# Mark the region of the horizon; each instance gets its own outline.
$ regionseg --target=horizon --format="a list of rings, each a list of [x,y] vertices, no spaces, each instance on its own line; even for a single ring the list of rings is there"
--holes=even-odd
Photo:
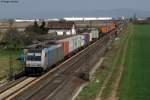
[[[149,5],[150,1],[144,0],[129,0],[123,1],[117,0],[113,1],[105,0],[83,0],[84,1],[76,0],[77,1],[64,0],[60,1],[56,0],[35,0],[37,1],[31,0],[13,0],[15,1],[19,1],[16,3],[4,3],[0,2],[0,18],[41,18],[61,18],[65,16],[107,16],[105,15],[114,16],[114,15],[119,16],[115,14],[107,14],[107,11],[113,11],[115,12],[115,10],[129,10],[138,11],[132,13],[145,12],[150,12],[150,8]],[[106,11],[106,13],[98,14],[97,13],[99,13],[95,11]],[[123,17],[123,13],[119,12],[117,12],[117,14],[121,13]],[[8,1],[10,0],[5,0]],[[94,12],[96,13],[92,13],[93,12]],[[114,12],[110,12],[112,13]],[[127,15],[126,13],[125,15]],[[129,12],[130,14],[130,11]],[[131,17],[131,14],[130,15]],[[143,17],[143,14],[142,15]]]
[[[64,12],[57,14],[59,13],[55,13],[49,16],[46,15],[45,17],[45,15],[39,16],[38,17],[33,15],[34,16],[29,16],[29,17],[24,16],[18,17],[20,16],[12,17],[8,17],[2,18],[0,15],[0,19],[53,19],[57,18],[60,19],[66,17],[110,17],[117,18],[123,16],[127,17],[128,18],[135,16],[133,15],[136,14],[138,18],[146,18],[150,16],[150,11],[142,10],[127,8],[122,8],[118,9],[120,8],[117,9],[97,10],[85,11],[87,10],[83,11],[84,10],[80,11],[73,11],[75,12],[65,11]],[[96,12],[103,12],[98,14],[99,13]],[[117,13],[118,15],[115,14]],[[90,11],[90,15],[89,13]]]

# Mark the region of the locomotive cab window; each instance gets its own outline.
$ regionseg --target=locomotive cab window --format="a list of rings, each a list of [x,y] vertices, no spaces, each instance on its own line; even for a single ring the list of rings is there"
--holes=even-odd
[[[27,61],[41,61],[41,56],[27,56]]]

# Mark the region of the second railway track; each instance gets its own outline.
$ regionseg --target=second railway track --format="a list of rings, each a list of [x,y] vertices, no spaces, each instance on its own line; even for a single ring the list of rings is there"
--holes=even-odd
[[[13,85],[13,86],[8,88],[2,92],[0,94],[0,100],[2,100],[8,98],[13,95],[17,92],[20,91],[30,84],[35,80],[37,79],[35,78],[30,78],[32,77],[28,78],[27,78],[23,80],[18,83]]]

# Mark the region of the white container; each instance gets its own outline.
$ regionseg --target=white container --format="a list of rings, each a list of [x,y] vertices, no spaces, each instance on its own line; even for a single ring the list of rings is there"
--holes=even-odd
[[[85,43],[84,42],[84,36],[82,35],[78,35],[78,48],[82,47]]]
[[[99,31],[95,29],[96,30],[92,30],[90,34],[90,38],[91,40],[99,38]]]
[[[83,45],[84,45],[82,37],[84,36],[81,35],[75,35],[77,36],[73,36],[69,38],[66,39],[69,41],[69,53],[70,53],[77,49]]]

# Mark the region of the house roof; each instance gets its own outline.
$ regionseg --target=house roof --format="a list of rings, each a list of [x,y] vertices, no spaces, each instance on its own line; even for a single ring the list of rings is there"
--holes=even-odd
[[[65,22],[67,21],[50,21],[52,22],[48,22],[47,27],[47,28],[54,29],[71,29],[74,24],[74,22],[69,21]]]

